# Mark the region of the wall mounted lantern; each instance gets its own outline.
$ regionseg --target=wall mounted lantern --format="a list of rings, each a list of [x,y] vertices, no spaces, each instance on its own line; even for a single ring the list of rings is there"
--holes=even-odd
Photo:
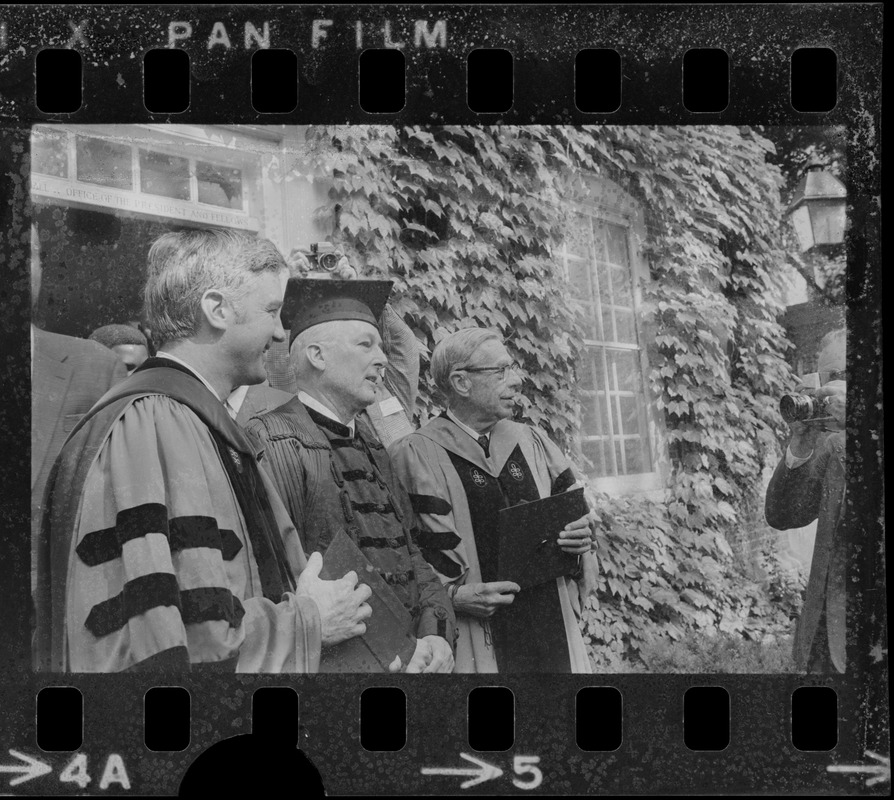
[[[843,242],[846,222],[846,188],[840,181],[824,169],[822,163],[812,162],[806,167],[805,172],[795,190],[794,197],[786,213],[792,221],[800,246],[801,252],[828,245],[838,245]]]

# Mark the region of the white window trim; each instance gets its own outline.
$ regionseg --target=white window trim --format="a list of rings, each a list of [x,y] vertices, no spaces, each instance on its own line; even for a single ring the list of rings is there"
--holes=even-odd
[[[153,130],[153,136],[138,135],[142,126],[63,125],[47,123],[35,126],[65,133],[67,138],[68,174],[64,178],[34,173],[38,184],[46,188],[39,189],[32,185],[33,200],[37,202],[106,209],[125,216],[132,215],[163,219],[175,219],[182,224],[213,224],[258,232],[261,228],[261,221],[253,212],[256,201],[253,183],[261,180],[261,164],[255,164],[256,152],[245,153],[213,141],[202,142],[194,137],[175,132]],[[131,148],[131,188],[120,189],[77,179],[76,136],[102,139]],[[190,199],[182,200],[140,190],[140,173],[139,154],[141,150],[187,159],[189,167]],[[198,197],[197,161],[241,171],[242,208],[232,208],[201,202]],[[79,187],[109,197],[108,202],[80,199],[76,191]],[[212,216],[208,219],[189,219],[192,209]],[[128,198],[141,201],[139,207],[132,209],[125,206]],[[196,143],[207,147],[207,152],[193,153]],[[153,205],[168,208],[169,214],[153,209]],[[178,146],[178,139],[188,143],[187,147]],[[110,134],[109,127],[116,128],[115,134]]]
[[[663,419],[659,413],[650,391],[647,349],[641,311],[642,301],[641,280],[649,280],[648,266],[642,257],[637,240],[644,237],[644,225],[641,212],[635,200],[614,183],[604,178],[584,174],[584,178],[597,196],[591,199],[569,203],[573,212],[587,215],[606,223],[623,226],[626,230],[637,344],[584,339],[583,345],[621,350],[638,351],[640,355],[640,371],[643,390],[641,396],[645,408],[647,431],[647,445],[651,454],[652,470],[630,475],[603,476],[587,475],[587,479],[596,491],[611,494],[624,494],[643,493],[658,499],[664,490],[670,467]],[[569,253],[566,242],[562,241],[560,246],[554,251],[559,258],[565,279],[570,282],[568,260],[586,260]],[[614,196],[623,197],[626,208],[601,202],[597,195],[603,195],[610,185]],[[578,439],[586,440],[582,430]],[[620,438],[613,435],[612,440]]]

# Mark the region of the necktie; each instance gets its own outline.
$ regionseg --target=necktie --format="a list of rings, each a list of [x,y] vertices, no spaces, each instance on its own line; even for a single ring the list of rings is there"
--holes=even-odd
[[[478,437],[477,441],[484,451],[485,457],[489,459],[489,437],[483,434]]]

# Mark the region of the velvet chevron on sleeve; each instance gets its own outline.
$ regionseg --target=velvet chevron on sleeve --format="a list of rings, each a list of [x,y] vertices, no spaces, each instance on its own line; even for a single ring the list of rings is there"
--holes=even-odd
[[[75,499],[64,599],[64,639],[61,669],[77,672],[107,672],[169,668],[216,668],[225,671],[312,672],[320,661],[320,617],[315,602],[294,594],[295,581],[305,562],[296,533],[271,485],[267,491],[254,482],[263,479],[248,454],[221,446],[192,409],[164,394],[149,394],[112,408],[114,416],[98,414],[83,429],[106,427]],[[240,470],[259,498],[269,496],[258,509],[242,509],[227,469]],[[61,546],[67,535],[59,526],[52,531],[52,540]],[[260,525],[260,513],[271,527],[264,535],[247,527]],[[64,451],[59,464],[78,463],[77,454]],[[67,486],[59,479],[53,498],[64,499]],[[225,469],[222,458],[231,458],[234,463]],[[283,585],[283,591],[270,591],[272,585]],[[89,459],[90,447],[80,455]]]

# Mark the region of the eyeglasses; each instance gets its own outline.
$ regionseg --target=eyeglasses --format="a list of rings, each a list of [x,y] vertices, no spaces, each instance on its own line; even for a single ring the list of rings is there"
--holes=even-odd
[[[493,373],[497,375],[500,380],[506,379],[509,370],[516,372],[521,371],[521,365],[515,361],[507,365],[495,367],[478,367],[458,368],[453,371],[462,371],[476,373]]]

